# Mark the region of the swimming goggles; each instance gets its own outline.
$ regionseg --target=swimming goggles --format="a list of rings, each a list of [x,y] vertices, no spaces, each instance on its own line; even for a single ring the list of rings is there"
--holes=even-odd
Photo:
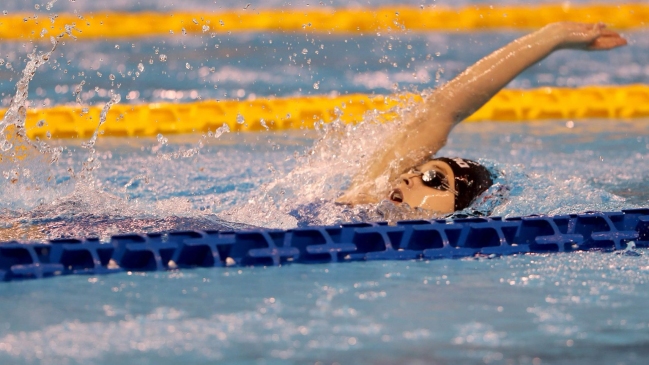
[[[420,176],[424,185],[428,187],[444,191],[446,191],[450,189],[449,181],[445,174],[439,171],[434,170],[430,170],[423,172],[412,170],[411,173],[416,174]]]

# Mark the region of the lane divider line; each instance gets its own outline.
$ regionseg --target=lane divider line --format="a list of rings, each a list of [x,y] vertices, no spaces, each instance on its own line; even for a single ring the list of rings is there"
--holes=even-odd
[[[334,97],[326,96],[312,96],[246,100],[210,100],[186,103],[117,104],[111,108],[101,129],[106,136],[154,136],[158,134],[176,134],[214,131],[226,124],[231,131],[247,132],[309,128],[320,122],[331,122],[338,118],[345,123],[356,123],[363,120],[366,113],[372,113],[380,122],[392,120],[398,116],[398,107],[407,107],[421,101],[421,96],[412,94],[386,95],[349,94]],[[543,88],[524,90],[504,89],[482,108],[467,119],[472,122],[487,121],[520,122],[544,120],[613,119],[649,118],[649,85],[638,84],[621,86],[590,86],[578,88]],[[28,109],[25,127],[29,138],[87,138],[92,135],[98,123],[102,105],[94,106],[59,106],[41,109]]]
[[[50,17],[31,13],[8,14],[0,17],[0,40],[38,40],[49,41],[50,37],[64,33],[66,25],[75,27],[73,34],[80,39],[129,38],[186,34],[241,32],[316,32],[332,34],[348,33],[361,34],[372,34],[376,32],[427,31],[467,31],[497,29],[535,29],[555,21],[606,22],[611,28],[622,29],[645,27],[649,18],[649,4],[638,3],[622,4],[594,4],[578,5],[565,2],[561,4],[551,4],[532,6],[503,6],[475,5],[459,8],[437,6],[419,7],[392,6],[375,9],[362,8],[252,9],[211,12],[190,12],[180,11],[172,13],[144,12],[131,13],[123,12],[91,12],[82,15],[61,13]]]

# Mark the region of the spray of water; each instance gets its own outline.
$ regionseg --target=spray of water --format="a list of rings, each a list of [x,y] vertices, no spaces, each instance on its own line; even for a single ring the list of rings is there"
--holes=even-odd
[[[23,150],[28,146],[34,146],[26,136],[25,129],[29,84],[39,67],[48,62],[52,53],[56,49],[58,42],[58,38],[52,38],[52,48],[46,52],[37,53],[36,49],[28,55],[28,62],[16,86],[16,93],[10,104],[8,109],[0,122],[0,149],[3,153],[3,157],[12,157],[12,161],[18,159],[22,156],[10,155],[7,153],[11,150]]]
[[[33,141],[27,137],[25,125],[28,107],[29,84],[38,69],[49,61],[64,34],[57,37],[51,37],[51,49],[40,53],[35,48],[27,57],[27,63],[16,85],[16,92],[5,114],[0,122],[0,169],[5,180],[0,180],[0,187],[2,187],[2,198],[0,202],[0,207],[27,208],[51,199],[54,193],[52,187],[56,179],[51,168],[59,159],[63,151],[61,147],[51,145],[44,141],[37,139]]]
[[[0,123],[0,147],[4,178],[15,186],[21,186],[20,197],[31,204],[27,211],[0,211],[0,220],[7,226],[45,226],[36,233],[27,228],[20,232],[28,238],[96,235],[103,237],[109,234],[130,231],[162,230],[180,227],[176,217],[191,218],[193,225],[189,228],[201,228],[196,223],[207,216],[197,211],[186,199],[175,197],[154,202],[143,203],[129,197],[128,192],[135,185],[147,185],[158,176],[154,173],[137,173],[121,188],[110,193],[93,174],[101,165],[95,148],[111,107],[120,102],[120,96],[111,91],[110,99],[103,108],[98,125],[90,139],[81,146],[89,152],[82,164],[80,172],[76,173],[70,168],[71,183],[66,186],[58,185],[55,194],[44,199],[34,192],[33,186],[20,185],[21,180],[50,181],[49,177],[33,178],[36,171],[47,171],[47,166],[58,163],[63,148],[53,147],[40,140],[32,141],[25,136],[25,121],[27,110],[28,86],[38,68],[48,62],[58,43],[59,38],[52,38],[52,49],[46,52],[32,52],[17,86],[17,91],[6,114]],[[349,183],[351,178],[367,166],[369,157],[382,146],[395,130],[402,127],[401,122],[383,123],[383,112],[369,112],[360,124],[347,125],[339,121],[319,127],[319,139],[310,150],[295,156],[295,168],[285,175],[275,171],[275,179],[246,197],[247,202],[220,214],[221,219],[267,227],[290,228],[302,225],[327,225],[340,223],[421,218],[432,218],[431,212],[396,206],[388,201],[373,205],[350,207],[333,203]],[[557,191],[557,184],[541,185],[547,179],[525,176],[521,173],[514,176],[516,183],[498,182],[491,194],[507,193],[507,186],[517,186],[528,192],[517,192],[508,201],[488,200],[478,207],[484,211],[505,215],[518,207],[524,206],[531,212],[551,212],[558,206],[565,206],[552,201],[539,199],[535,194],[545,189],[547,196]],[[191,148],[171,150],[164,135],[159,136],[158,145],[151,148],[158,160],[163,162],[197,156],[210,138],[218,138],[230,131],[225,125],[212,133],[205,134]],[[414,106],[408,105],[387,112],[399,114],[402,121]],[[82,104],[82,92],[86,80],[80,82],[73,92],[78,104]],[[566,194],[571,194],[583,182],[575,180],[573,184],[567,183],[565,187]],[[66,34],[74,39],[72,27],[66,26]],[[236,123],[247,123],[242,116],[236,116]],[[211,220],[200,221],[209,229]],[[337,111],[338,117],[344,112],[344,105]],[[378,184],[387,184],[387,174]],[[137,69],[143,73],[144,67],[140,64]],[[49,11],[55,0],[47,4]],[[593,202],[597,196],[588,199]]]
[[[103,238],[119,232],[178,229],[189,223],[193,229],[203,226],[206,230],[215,228],[213,222],[208,218],[197,217],[190,222],[173,215],[179,211],[193,211],[177,199],[169,204],[140,204],[129,199],[128,195],[118,191],[111,193],[104,188],[93,172],[102,165],[97,157],[96,146],[102,125],[106,123],[109,110],[122,99],[120,95],[111,91],[110,100],[104,105],[96,128],[90,139],[80,146],[89,152],[79,171],[75,172],[72,158],[68,158],[67,176],[57,176],[56,171],[64,148],[59,146],[54,147],[39,139],[31,140],[27,137],[25,125],[28,107],[29,85],[38,69],[49,61],[63,37],[67,36],[73,38],[74,27],[66,25],[64,34],[51,38],[52,47],[44,52],[33,51],[27,56],[28,60],[16,87],[16,93],[0,123],[0,168],[5,179],[2,184],[2,198],[0,202],[0,241],[15,239],[41,239],[95,235]],[[204,144],[201,139],[196,147],[183,151],[158,155],[163,159],[189,157],[198,153]],[[82,104],[81,93],[86,81],[82,80],[73,92],[78,104]],[[147,182],[149,177],[135,176],[125,188],[137,181]],[[217,138],[229,130],[222,128],[217,131]],[[47,9],[51,10],[55,0],[47,3]],[[66,156],[73,156],[70,149]],[[228,225],[229,229],[240,226]]]
[[[377,205],[371,204],[352,207],[336,204],[335,201],[349,184],[352,177],[367,167],[369,159],[402,124],[412,110],[414,103],[383,112],[375,111],[367,113],[359,124],[346,124],[338,120],[328,124],[321,124],[318,131],[319,137],[312,148],[303,153],[295,155],[296,167],[286,175],[276,174],[276,179],[262,187],[244,204],[223,212],[218,215],[226,220],[284,229],[307,225],[328,225],[349,222],[361,222],[382,220],[395,221],[410,218],[430,218],[433,213],[404,206],[399,207],[386,200]],[[389,171],[386,167],[386,174],[377,180],[380,189],[387,188]],[[385,113],[395,113],[400,116],[395,122],[383,123]],[[344,110],[338,110],[336,114],[340,117]]]

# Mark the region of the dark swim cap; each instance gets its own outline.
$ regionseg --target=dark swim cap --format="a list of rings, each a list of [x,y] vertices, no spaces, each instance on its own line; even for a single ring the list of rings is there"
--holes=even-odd
[[[488,169],[476,162],[471,160],[459,158],[451,158],[441,157],[432,159],[447,163],[453,171],[455,178],[455,189],[457,193],[455,200],[455,211],[459,211],[464,209],[470,205],[476,197],[493,185],[491,174]]]

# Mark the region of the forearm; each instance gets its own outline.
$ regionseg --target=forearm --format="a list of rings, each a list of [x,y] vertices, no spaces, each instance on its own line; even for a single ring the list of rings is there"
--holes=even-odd
[[[472,114],[481,107],[521,72],[543,59],[560,46],[563,39],[561,33],[553,31],[549,26],[520,38],[497,50],[479,61],[433,93],[426,101],[430,109],[447,115],[440,118],[456,124]]]
[[[348,204],[374,203],[380,200],[380,191],[407,168],[419,163],[434,154],[443,147],[454,125],[466,118],[482,106],[514,78],[527,68],[538,62],[557,49],[564,48],[590,50],[607,50],[626,45],[627,41],[616,32],[606,29],[602,23],[592,24],[569,22],[552,23],[540,30],[518,39],[484,58],[449,82],[435,91],[396,128],[373,155],[368,158],[369,162],[366,168],[359,172],[348,191],[337,202]]]

